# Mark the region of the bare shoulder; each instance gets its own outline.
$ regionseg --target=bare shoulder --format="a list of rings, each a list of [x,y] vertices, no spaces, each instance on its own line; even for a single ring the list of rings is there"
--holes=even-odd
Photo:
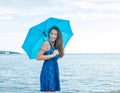
[[[46,40],[43,44],[43,46],[49,46],[49,42],[47,41]]]
[[[46,51],[49,50],[49,42],[47,41],[45,41],[42,46],[41,49],[42,50]]]

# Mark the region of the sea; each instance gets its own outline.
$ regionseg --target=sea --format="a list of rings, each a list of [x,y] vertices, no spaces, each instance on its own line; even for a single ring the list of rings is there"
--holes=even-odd
[[[61,91],[55,93],[108,93],[111,91],[115,91],[120,90],[120,54],[92,54],[88,53],[90,54],[67,54],[62,58],[58,60],[60,75],[60,79]],[[12,54],[8,55],[0,55],[0,93],[43,93],[39,91],[40,89],[40,83],[39,79],[41,70],[43,63],[43,61],[30,60],[27,56],[26,54]]]

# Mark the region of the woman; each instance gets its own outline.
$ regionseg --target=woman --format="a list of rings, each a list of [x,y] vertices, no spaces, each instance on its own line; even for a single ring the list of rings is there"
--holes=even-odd
[[[60,87],[59,74],[59,70],[57,61],[59,57],[60,58],[63,57],[64,53],[63,43],[62,40],[62,36],[60,31],[58,27],[55,26],[53,27],[49,30],[49,40],[45,41],[42,46],[39,53],[38,54],[36,59],[39,60],[44,60],[43,66],[41,71],[40,80],[41,87],[41,91],[45,93],[55,93],[56,91],[60,91]]]

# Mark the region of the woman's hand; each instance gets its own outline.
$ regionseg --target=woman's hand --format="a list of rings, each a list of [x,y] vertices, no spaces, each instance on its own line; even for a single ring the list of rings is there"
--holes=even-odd
[[[54,57],[59,54],[59,51],[58,50],[54,50],[53,55],[52,53],[53,57]]]

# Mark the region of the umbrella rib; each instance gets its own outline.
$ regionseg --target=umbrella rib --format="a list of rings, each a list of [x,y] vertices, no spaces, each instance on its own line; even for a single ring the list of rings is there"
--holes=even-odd
[[[56,24],[54,24],[55,25],[61,22],[61,20],[59,20],[58,22],[56,22]],[[67,33],[67,34],[73,34],[72,32],[71,33]],[[68,20],[62,20],[62,21],[68,21]],[[63,31],[64,32],[64,31]],[[65,32],[66,33],[66,32]]]
[[[62,20],[60,20],[53,25],[54,26],[55,26]],[[45,31],[47,23],[47,21],[44,29],[44,31]],[[49,30],[51,28],[46,29]]]

